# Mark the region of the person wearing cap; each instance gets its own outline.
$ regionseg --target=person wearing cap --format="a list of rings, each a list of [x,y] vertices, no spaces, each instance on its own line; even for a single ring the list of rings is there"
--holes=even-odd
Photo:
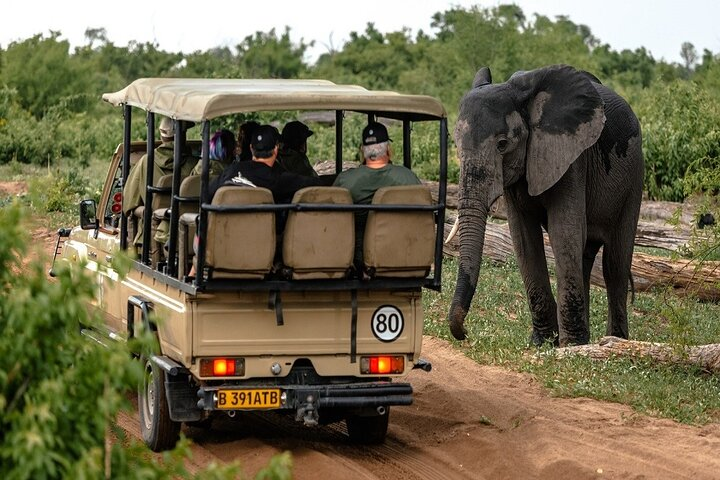
[[[278,156],[278,162],[286,171],[308,176],[312,176],[317,177],[318,175],[311,165],[307,156],[307,139],[315,133],[306,125],[299,121],[289,121],[282,130],[281,139],[281,147]]]
[[[376,191],[381,187],[420,184],[419,178],[409,169],[403,166],[394,165],[390,162],[392,153],[390,146],[391,141],[385,126],[378,122],[371,122],[362,131],[361,148],[363,164],[356,168],[344,171],[337,176],[333,185],[339,187],[348,188],[355,204],[370,204]],[[362,254],[364,230],[367,219],[367,212],[358,212],[355,216],[355,232],[356,236],[355,249],[355,263],[357,268],[362,267]]]
[[[230,164],[209,186],[209,195],[211,200],[220,186],[233,185],[251,187],[260,187],[269,189],[273,195],[274,203],[279,204],[290,203],[296,191],[304,187],[322,185],[328,182],[321,177],[305,176],[286,171],[277,163],[280,135],[277,129],[271,125],[261,125],[253,130],[250,141],[250,147],[252,154],[252,161],[237,161]],[[279,235],[284,227],[284,216],[279,213],[276,217],[276,230]],[[189,272],[189,277],[194,277],[195,272],[194,265]],[[194,245],[198,245],[198,237],[196,233]],[[277,255],[281,254],[281,249],[277,249]]]
[[[174,136],[175,132],[173,120],[164,116],[160,121],[159,128],[161,143],[154,149],[153,184],[157,185],[158,180],[163,176],[173,173],[174,165]],[[147,175],[147,154],[144,154],[130,170],[123,191],[123,210],[125,215],[131,214],[137,207],[145,204],[146,183]],[[185,177],[189,175],[195,163],[188,151],[181,160],[181,176]],[[143,222],[139,221],[134,241],[135,246],[142,246]]]
[[[268,188],[273,194],[275,204],[290,203],[295,192],[303,187],[327,184],[322,178],[302,175],[284,170],[277,162],[279,147],[280,135],[275,127],[268,125],[261,125],[254,130],[251,137],[250,147],[252,154],[252,161],[246,162],[241,161],[230,164],[217,179],[211,183],[209,190],[211,199],[220,186],[235,184]]]

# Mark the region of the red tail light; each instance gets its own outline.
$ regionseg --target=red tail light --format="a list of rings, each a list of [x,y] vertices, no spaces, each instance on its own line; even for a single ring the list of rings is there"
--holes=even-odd
[[[200,360],[200,375],[203,377],[210,377],[214,376],[218,377],[233,376],[244,376],[244,359],[240,358],[209,358]]]
[[[385,355],[379,355],[377,356],[373,356],[361,357],[360,367],[363,374],[399,374],[404,372],[404,356],[400,355],[393,356]]]

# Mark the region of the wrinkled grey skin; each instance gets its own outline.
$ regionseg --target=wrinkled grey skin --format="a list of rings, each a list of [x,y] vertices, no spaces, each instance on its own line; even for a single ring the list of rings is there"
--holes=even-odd
[[[509,225],[532,316],[531,342],[536,345],[551,341],[560,346],[589,343],[589,278],[596,254],[603,246],[603,272],[609,303],[607,334],[628,338],[626,303],[632,255],[642,193],[644,169],[639,122],[627,103],[590,74],[563,64],[515,74],[505,83],[492,84],[490,72],[486,67],[478,71],[471,90],[462,98],[455,134],[461,165],[459,197],[459,233],[460,253],[457,284],[448,319],[451,331],[457,339],[465,339],[464,321],[477,285],[489,206],[503,193],[507,204]],[[556,262],[557,303],[552,293],[543,245],[542,229],[548,232]]]

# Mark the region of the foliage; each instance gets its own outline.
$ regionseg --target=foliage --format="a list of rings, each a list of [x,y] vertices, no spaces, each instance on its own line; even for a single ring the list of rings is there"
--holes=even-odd
[[[703,424],[720,420],[720,380],[693,367],[659,364],[643,360],[633,361],[626,358],[615,358],[600,362],[582,358],[558,359],[547,353],[539,363],[534,356],[539,351],[529,345],[531,322],[520,274],[513,262],[501,265],[485,261],[480,271],[479,286],[465,323],[470,339],[459,343],[451,337],[445,320],[453,295],[457,261],[446,258],[443,267],[443,288],[441,293],[427,292],[423,298],[425,309],[425,332],[449,340],[467,355],[480,363],[498,365],[532,374],[554,395],[574,397],[582,396],[628,404],[639,412],[674,419],[687,424]],[[631,334],[634,339],[667,343],[677,346],[716,343],[720,335],[720,305],[703,303],[662,291],[636,294],[636,301],[628,309]],[[590,311],[591,342],[605,335],[605,321],[607,313],[607,296],[604,289],[592,287]]]
[[[687,194],[686,188],[702,188],[693,178],[698,179],[697,174],[704,167],[710,166],[720,158],[720,107],[715,100],[715,95],[700,87],[697,83],[677,80],[666,84],[660,84],[644,91],[640,94],[634,107],[643,129],[643,146],[646,162],[645,189],[651,199],[678,201],[682,201]],[[688,184],[683,185],[682,179],[689,174],[691,178]]]
[[[101,478],[156,479],[236,479],[240,472],[237,464],[213,465],[192,475],[183,466],[190,453],[188,440],[183,438],[174,450],[156,456],[113,424],[118,411],[133,408],[128,395],[140,381],[143,369],[131,356],[124,343],[116,342],[103,346],[82,336],[79,325],[99,325],[99,317],[89,314],[85,303],[95,295],[94,279],[75,268],[57,265],[55,281],[49,281],[40,252],[29,252],[24,210],[16,203],[0,210],[0,341],[0,476],[7,480],[68,478],[87,479]],[[257,478],[291,479],[292,462],[289,452],[276,456]],[[150,347],[152,338],[142,338],[131,344],[133,350]],[[113,264],[117,272],[127,271],[127,261]],[[35,260],[25,261],[31,253]]]

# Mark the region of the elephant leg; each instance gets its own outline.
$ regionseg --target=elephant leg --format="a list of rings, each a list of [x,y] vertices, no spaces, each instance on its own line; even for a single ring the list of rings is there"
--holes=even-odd
[[[575,226],[570,230],[579,229],[572,233],[568,229],[556,228],[550,225],[549,232],[556,264],[559,342],[560,346],[585,344],[589,342],[589,323],[586,317],[588,311],[586,299],[586,292],[583,274],[583,246],[580,240],[582,226]]]
[[[516,209],[517,205],[512,199],[508,197],[508,221],[512,236],[514,249],[526,292],[532,319],[532,330],[530,341],[531,345],[540,346],[545,342],[550,341],[557,346],[558,340],[557,306],[551,287],[544,248],[542,228],[537,219],[539,215],[534,215],[523,209]]]
[[[626,242],[615,242],[609,245],[605,245],[603,253],[603,274],[608,296],[608,319],[605,334],[622,338],[628,338],[627,301],[628,283],[631,272],[633,245],[625,245]]]
[[[583,255],[583,276],[585,300],[585,319],[589,331],[590,307],[590,293],[591,275],[594,263],[598,252],[602,245],[600,242],[593,242],[588,240]]]

